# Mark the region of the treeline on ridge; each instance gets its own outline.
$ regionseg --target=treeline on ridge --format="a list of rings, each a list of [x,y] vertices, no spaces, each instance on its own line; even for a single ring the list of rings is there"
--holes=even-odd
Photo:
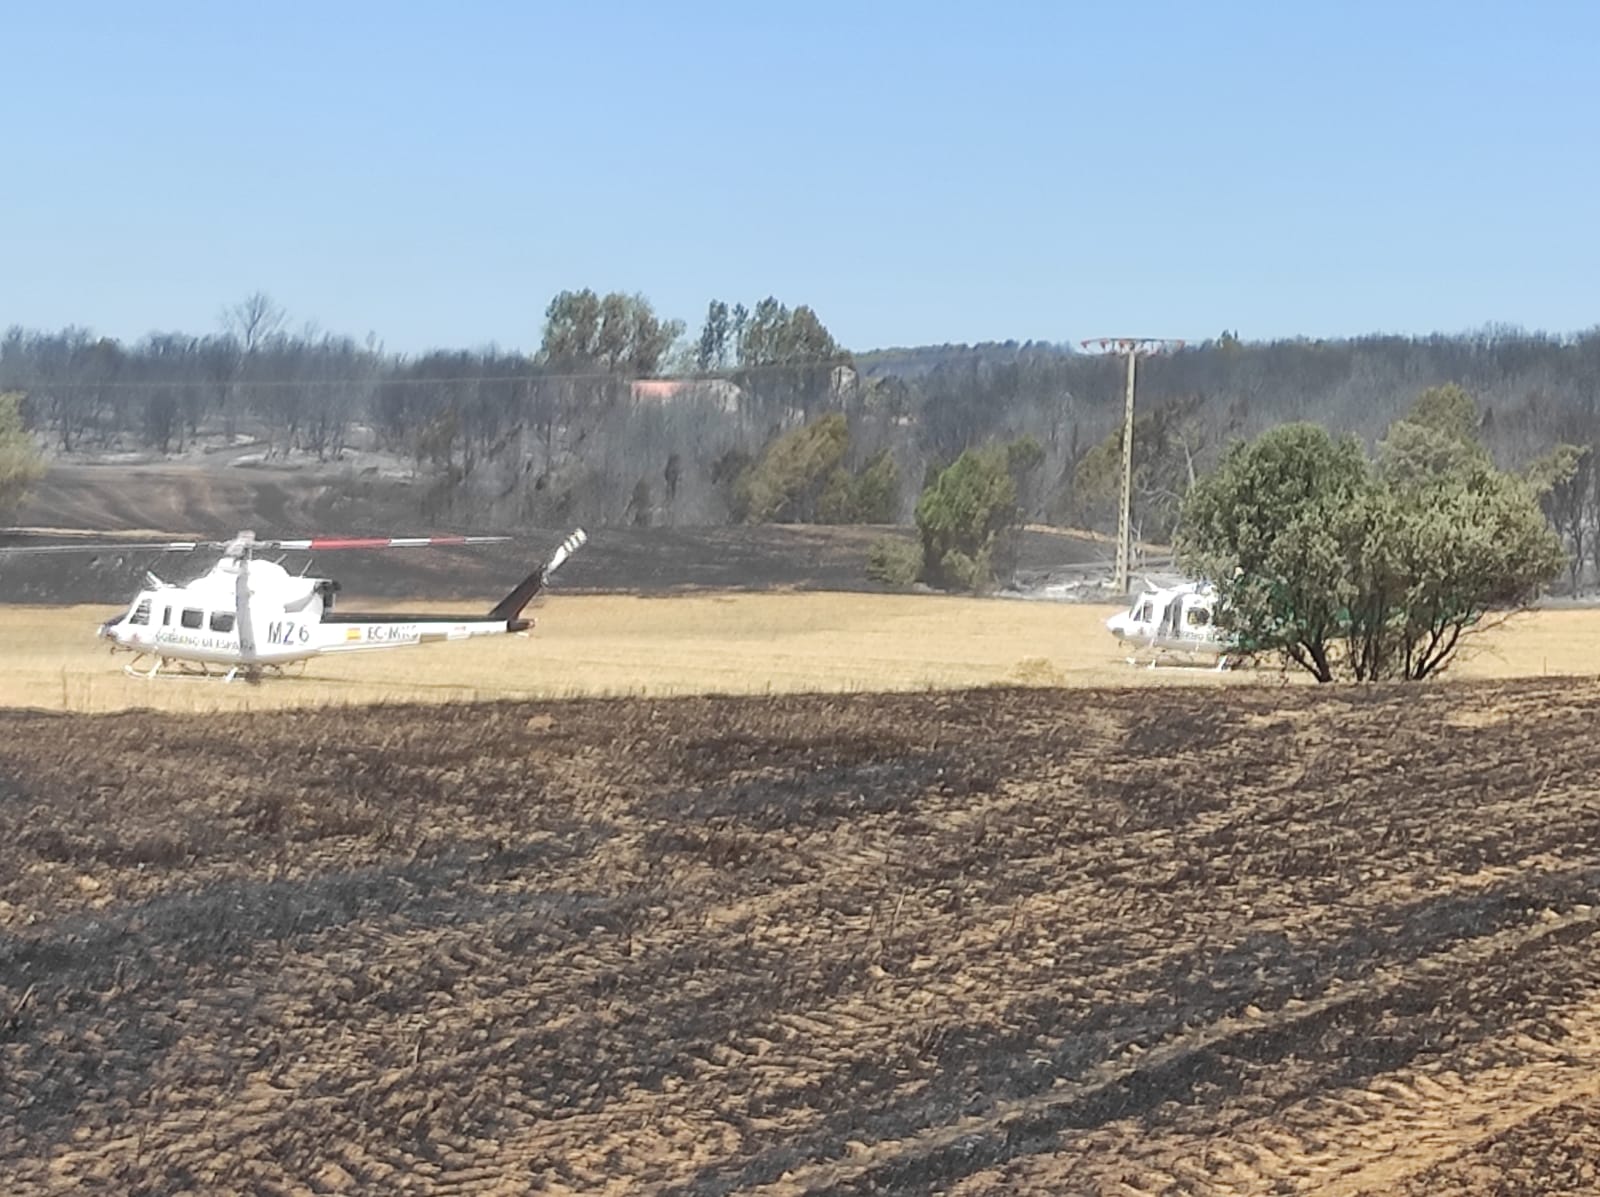
[[[746,520],[907,523],[943,469],[986,446],[1012,446],[1015,519],[1115,529],[1124,362],[1041,342],[848,352],[813,310],[769,298],[751,306],[712,300],[698,328],[658,316],[644,296],[578,290],[559,293],[547,307],[538,351],[460,350],[409,356],[308,327],[295,332],[282,308],[260,293],[226,309],[216,332],[152,334],[130,345],[76,327],[53,332],[11,328],[0,340],[0,392],[20,393],[22,419],[50,453],[69,457],[117,453],[178,454],[229,447],[281,460],[298,456],[406,473],[414,482],[419,516],[440,525],[713,524]],[[1184,495],[1233,443],[1289,421],[1310,420],[1373,445],[1424,389],[1459,383],[1482,412],[1479,437],[1498,465],[1521,470],[1565,445],[1559,526],[1581,572],[1592,566],[1600,508],[1599,332],[1562,337],[1493,328],[1459,335],[1247,342],[1230,333],[1140,361],[1135,447],[1134,534],[1150,542],[1171,538]]]

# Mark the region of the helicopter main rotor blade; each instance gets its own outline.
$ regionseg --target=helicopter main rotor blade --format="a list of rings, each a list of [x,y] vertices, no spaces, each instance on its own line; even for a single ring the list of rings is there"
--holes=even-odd
[[[299,539],[257,540],[254,547],[258,549],[273,549],[291,551],[313,551],[431,547],[457,547],[510,541],[510,536],[485,536],[379,537],[326,537]]]
[[[222,549],[230,542],[209,541],[136,542],[132,541],[98,541],[94,542],[47,545],[13,546],[0,546],[0,555],[31,555],[114,552],[191,552]]]
[[[242,535],[231,540],[196,540],[153,542],[108,540],[42,545],[0,546],[0,555],[43,555],[79,553],[126,552],[184,552],[236,550],[242,552],[261,550],[303,551],[360,550],[429,547],[457,547],[506,542],[513,538],[504,535],[482,536],[447,535],[424,537],[322,537],[291,539],[247,539]]]

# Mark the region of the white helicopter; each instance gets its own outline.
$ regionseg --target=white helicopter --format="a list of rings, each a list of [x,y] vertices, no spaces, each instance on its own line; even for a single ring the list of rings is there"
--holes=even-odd
[[[281,673],[284,666],[326,654],[388,649],[425,643],[525,632],[534,622],[521,614],[561,564],[588,539],[580,528],[565,538],[549,558],[485,614],[386,614],[334,611],[334,596],[341,587],[332,579],[293,575],[276,562],[254,560],[256,551],[319,551],[479,545],[510,540],[504,536],[452,536],[401,538],[316,538],[293,540],[258,540],[247,531],[226,542],[190,541],[53,545],[0,550],[5,553],[51,553],[116,550],[185,553],[220,549],[223,555],[206,574],[178,586],[147,572],[147,585],[122,613],[102,623],[96,634],[110,641],[112,651],[135,654],[123,670],[132,676],[153,680],[163,668],[188,673],[258,681],[266,669]]]
[[[1155,668],[1162,655],[1176,655],[1188,660],[1203,656],[1214,657],[1217,670],[1226,670],[1241,654],[1236,637],[1217,625],[1218,595],[1210,583],[1185,581],[1169,586],[1151,586],[1135,597],[1129,609],[1106,620],[1106,626],[1122,643],[1134,646],[1134,654],[1128,658],[1129,665],[1140,663],[1140,650],[1149,650],[1148,668]]]

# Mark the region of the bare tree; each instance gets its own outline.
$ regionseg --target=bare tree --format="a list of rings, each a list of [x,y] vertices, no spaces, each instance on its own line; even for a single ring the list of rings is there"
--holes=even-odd
[[[256,291],[234,305],[223,309],[221,319],[224,330],[237,338],[244,354],[254,353],[263,343],[282,331],[287,319],[286,310],[276,303],[264,291]]]

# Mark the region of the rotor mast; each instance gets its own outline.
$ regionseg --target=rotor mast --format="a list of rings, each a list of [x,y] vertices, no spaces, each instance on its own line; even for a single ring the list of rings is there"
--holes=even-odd
[[[1114,585],[1117,595],[1128,593],[1131,550],[1132,469],[1136,373],[1136,362],[1139,357],[1184,347],[1184,341],[1164,338],[1091,338],[1080,343],[1086,349],[1126,356],[1126,378],[1124,418],[1121,440],[1121,483]]]

